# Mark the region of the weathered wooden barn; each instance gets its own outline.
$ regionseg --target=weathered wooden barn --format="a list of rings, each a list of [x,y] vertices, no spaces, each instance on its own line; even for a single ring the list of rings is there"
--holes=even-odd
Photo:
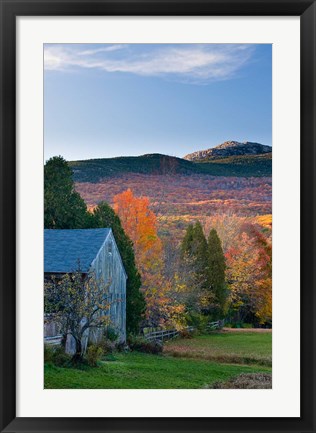
[[[111,321],[110,327],[115,329],[119,336],[119,341],[125,342],[126,338],[126,281],[127,277],[120,254],[118,249],[111,228],[103,228],[101,229],[65,229],[61,230],[49,229],[44,229],[44,278],[47,279],[53,276],[59,277],[67,273],[72,273],[78,269],[78,263],[80,263],[80,269],[84,275],[93,272],[98,280],[103,282],[108,285],[108,297],[110,304],[109,313]],[[48,342],[58,333],[55,322],[47,322],[44,327],[44,336]],[[86,338],[95,343],[100,337],[102,331],[98,330],[94,331],[90,330]],[[67,341],[66,348],[67,352],[72,353],[74,349],[74,343],[69,335]]]

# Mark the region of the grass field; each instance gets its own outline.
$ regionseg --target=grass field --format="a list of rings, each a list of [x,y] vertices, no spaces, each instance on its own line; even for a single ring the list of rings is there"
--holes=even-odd
[[[178,339],[166,343],[163,355],[152,355],[134,352],[114,354],[111,361],[102,361],[97,368],[85,368],[80,370],[72,368],[59,368],[52,365],[45,365],[45,388],[54,389],[68,388],[77,389],[182,389],[207,388],[218,382],[227,382],[243,373],[271,373],[271,334],[237,333],[215,333],[207,336],[200,336],[190,339]],[[215,356],[216,362],[212,360]]]
[[[164,353],[178,357],[185,358],[197,358],[220,362],[243,364],[257,364],[271,366],[272,362],[272,333],[257,333],[251,332],[222,332],[209,335],[200,336],[190,339],[177,339],[166,342],[164,349]]]
[[[102,362],[99,367],[81,370],[69,368],[58,368],[51,365],[45,365],[45,388],[56,389],[64,388],[81,389],[170,389],[187,389],[202,388],[219,381],[226,381],[242,373],[269,372],[270,368],[253,366],[221,364],[203,360],[174,358],[162,355],[152,355],[133,352],[133,353],[115,355],[116,361]]]

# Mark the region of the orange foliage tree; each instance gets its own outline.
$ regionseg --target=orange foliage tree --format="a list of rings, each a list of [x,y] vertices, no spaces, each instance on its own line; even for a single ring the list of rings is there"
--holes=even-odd
[[[114,205],[114,209],[118,215],[125,231],[132,241],[134,246],[137,264],[142,276],[145,277],[147,273],[152,274],[161,267],[162,245],[157,233],[157,222],[155,213],[149,209],[149,197],[135,197],[131,189],[129,189],[113,197]]]
[[[164,326],[168,324],[175,326],[183,311],[182,305],[177,302],[172,296],[169,282],[164,276],[163,250],[162,243],[157,233],[157,221],[156,216],[153,211],[149,208],[150,204],[148,197],[135,197],[131,188],[114,196],[113,200],[114,204],[114,209],[118,215],[125,231],[132,241],[134,246],[137,266],[142,276],[142,284],[147,306],[146,315],[147,321],[147,325],[154,326]]]

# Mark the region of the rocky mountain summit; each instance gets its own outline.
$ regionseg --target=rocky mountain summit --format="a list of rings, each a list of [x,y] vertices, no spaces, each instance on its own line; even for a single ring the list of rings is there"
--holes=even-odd
[[[194,152],[184,156],[184,159],[191,161],[202,161],[200,162],[206,161],[234,156],[247,155],[258,155],[270,153],[272,152],[272,148],[273,147],[254,142],[247,142],[227,141],[213,148],[208,149]]]

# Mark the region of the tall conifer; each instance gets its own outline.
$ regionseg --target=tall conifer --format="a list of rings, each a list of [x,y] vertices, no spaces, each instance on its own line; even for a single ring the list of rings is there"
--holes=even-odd
[[[222,247],[220,239],[215,229],[211,229],[208,239],[209,280],[210,290],[214,293],[215,297],[215,301],[218,306],[218,311],[220,315],[224,314],[225,305],[227,297],[227,290],[225,280],[225,268],[226,270],[225,258]]]
[[[52,158],[47,161],[44,167],[44,227],[50,229],[73,229],[86,228],[88,215],[86,205],[84,201],[74,189],[74,183],[72,177],[72,171],[67,162],[62,156]]]
[[[186,255],[190,256],[192,254],[193,234],[193,224],[189,224],[186,230],[185,236],[184,237],[182,241],[181,248],[181,255],[183,259]]]
[[[198,289],[206,289],[208,286],[208,248],[206,239],[203,230],[201,223],[198,220],[193,227],[192,223],[188,227],[186,233],[184,237],[181,245],[181,249],[182,259],[189,259],[192,270],[195,274],[195,278]]]

